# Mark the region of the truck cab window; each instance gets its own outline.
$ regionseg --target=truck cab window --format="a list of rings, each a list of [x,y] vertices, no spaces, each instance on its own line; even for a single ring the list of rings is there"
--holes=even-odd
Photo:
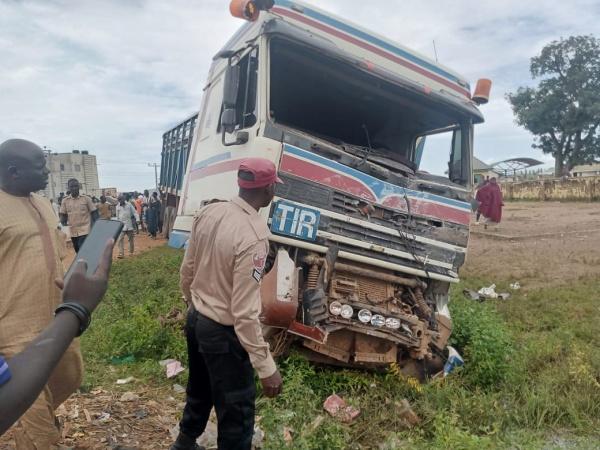
[[[236,113],[236,130],[240,130],[251,127],[257,122],[256,101],[257,95],[258,49],[254,48],[250,52],[240,59],[237,64],[240,69],[240,75],[236,103],[235,107]],[[221,131],[220,119],[219,121],[218,132]]]
[[[444,179],[432,180],[444,184],[465,184],[467,179],[469,149],[460,137],[460,125],[462,118],[456,111],[427,96],[378,76],[331,54],[289,41],[284,38],[275,37],[269,42],[270,80],[269,119],[275,125],[291,129],[337,146],[345,152],[381,166],[390,171],[414,177],[416,171],[422,167],[416,141],[423,136],[435,145],[436,151],[430,152],[426,141],[423,156],[424,160],[430,158],[437,165],[435,174]],[[427,169],[423,169],[424,178],[430,178]],[[459,130],[453,144],[453,132]],[[447,170],[452,159],[452,173]]]

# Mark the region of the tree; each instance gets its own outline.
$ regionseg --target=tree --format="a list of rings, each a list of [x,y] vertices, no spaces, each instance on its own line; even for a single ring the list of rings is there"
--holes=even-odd
[[[590,36],[573,36],[566,39],[552,42],[544,47],[539,56],[531,58],[530,71],[533,79],[540,79],[537,88],[521,87],[514,93],[507,94],[507,99],[511,104],[517,123],[527,129],[535,136],[533,147],[539,149],[555,158],[555,176],[561,176],[576,165],[591,163],[600,158],[600,40]]]

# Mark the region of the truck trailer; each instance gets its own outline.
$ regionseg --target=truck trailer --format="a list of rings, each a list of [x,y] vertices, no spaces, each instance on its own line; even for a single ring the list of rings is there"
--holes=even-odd
[[[295,345],[315,361],[353,367],[379,368],[395,363],[405,372],[421,378],[441,369],[452,326],[448,305],[450,285],[459,281],[458,271],[465,261],[471,216],[473,144],[474,125],[484,121],[477,105],[487,102],[491,81],[480,80],[472,96],[469,83],[457,73],[384,37],[307,4],[288,0],[234,0],[229,7],[233,15],[247,21],[212,60],[186,171],[178,213],[170,240],[171,246],[184,247],[196,212],[208,203],[233,198],[237,193],[236,175],[240,163],[249,156],[273,160],[284,183],[278,186],[271,206],[260,210],[272,233],[266,272],[261,283],[263,311],[260,320],[270,329],[269,340],[276,355]],[[447,160],[447,176],[432,175],[419,168],[425,142],[431,135],[447,135],[451,144],[438,158]]]

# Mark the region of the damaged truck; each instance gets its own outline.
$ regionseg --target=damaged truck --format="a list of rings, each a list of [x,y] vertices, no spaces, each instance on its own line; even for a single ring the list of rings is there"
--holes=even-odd
[[[196,210],[213,201],[230,199],[237,194],[236,174],[239,164],[245,157],[263,157],[274,161],[285,184],[278,185],[272,205],[260,211],[272,232],[266,272],[261,283],[263,310],[261,319],[268,328],[272,351],[278,355],[294,344],[317,362],[353,367],[377,368],[395,363],[406,373],[422,378],[441,369],[452,326],[448,305],[450,284],[458,282],[458,270],[465,261],[471,213],[473,140],[474,125],[484,121],[477,105],[487,102],[491,81],[479,80],[474,95],[463,77],[439,64],[385,38],[307,4],[286,0],[234,0],[229,7],[233,15],[247,21],[214,58],[206,84],[188,163],[177,217],[170,240],[171,246],[182,247],[186,243]],[[448,136],[448,146],[433,155],[447,166],[446,175],[433,175],[420,168],[426,141],[440,135]]]

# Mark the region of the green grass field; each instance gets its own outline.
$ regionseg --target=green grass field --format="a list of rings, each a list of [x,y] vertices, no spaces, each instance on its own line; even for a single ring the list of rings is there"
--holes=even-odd
[[[588,279],[573,280],[568,285],[533,291],[520,290],[508,301],[493,301],[481,304],[464,299],[461,293],[464,287],[478,288],[493,281],[502,289],[509,280],[480,280],[467,278],[453,289],[451,307],[455,329],[452,340],[465,359],[465,367],[444,380],[420,386],[391,371],[384,374],[316,368],[294,353],[279,362],[284,379],[284,392],[276,401],[258,397],[258,412],[266,437],[264,449],[285,449],[284,427],[290,429],[293,441],[289,448],[305,449],[380,448],[466,449],[507,448],[521,449],[600,448],[600,280]],[[118,374],[134,375],[147,386],[169,385],[156,361],[167,358],[187,359],[180,323],[168,318],[175,308],[183,309],[178,288],[178,271],[182,253],[168,248],[157,248],[137,258],[114,263],[108,295],[94,316],[94,323],[82,340],[87,369],[85,389],[104,384],[110,372],[111,381]],[[331,393],[337,393],[361,410],[361,416],[351,425],[341,424],[323,411],[322,403]],[[408,430],[398,415],[397,401],[407,398],[423,422],[417,427]],[[182,373],[177,381],[185,385],[186,376]]]

